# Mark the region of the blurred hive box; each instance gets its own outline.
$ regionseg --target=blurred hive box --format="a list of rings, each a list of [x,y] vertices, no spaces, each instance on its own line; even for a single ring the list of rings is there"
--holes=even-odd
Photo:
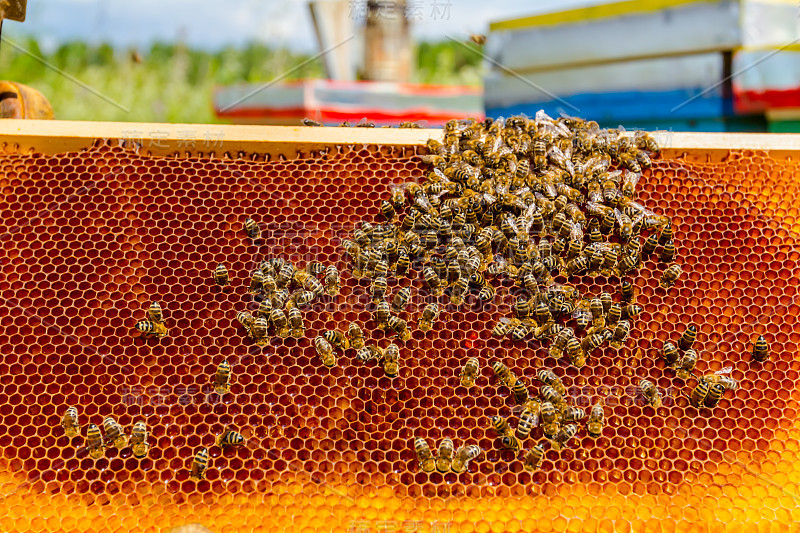
[[[486,111],[489,116],[523,113],[531,115],[541,107],[554,116],[564,113],[586,117],[611,127],[620,124],[632,128],[684,131],[765,131],[771,107],[785,107],[787,98],[800,87],[800,73],[792,61],[796,54],[786,50],[800,38],[800,6],[789,0],[635,0],[594,6],[492,23],[487,46],[491,70],[485,81]]]
[[[363,118],[378,125],[394,125],[408,121],[419,122],[425,127],[437,127],[452,119],[467,117],[483,118],[482,91],[478,87],[442,86],[381,82],[352,82],[317,79],[277,84],[266,83],[240,85],[217,88],[214,95],[214,105],[217,116],[237,123],[298,125],[306,117],[328,125],[338,125],[344,121],[349,121],[354,125]]]
[[[476,306],[447,313],[441,328],[415,334],[402,348],[400,376],[390,380],[378,366],[360,365],[347,356],[332,370],[320,367],[311,340],[317,333],[359,320],[368,336],[384,346],[389,339],[374,327],[369,308],[359,303],[366,287],[343,271],[341,296],[308,314],[305,339],[273,339],[265,349],[252,349],[232,315],[250,301],[246,283],[252,262],[271,254],[298,260],[341,261],[340,242],[361,219],[375,221],[388,186],[425,176],[419,156],[432,130],[79,123],[0,121],[0,232],[4,241],[0,281],[0,331],[5,340],[0,368],[0,528],[4,531],[163,531],[186,524],[202,524],[213,532],[298,531],[716,531],[724,529],[784,531],[800,522],[799,404],[800,282],[800,213],[795,202],[800,176],[798,136],[687,134],[660,135],[664,153],[640,181],[642,200],[672,218],[686,275],[668,296],[657,288],[659,266],[646,260],[636,284],[644,308],[629,346],[578,369],[561,365],[533,342],[525,347],[489,334],[497,314]],[[510,452],[500,452],[486,432],[492,415],[510,416],[513,405],[488,366],[500,351],[516,374],[532,381],[540,364],[555,367],[569,390],[607,396],[606,428],[597,440],[579,434],[579,444],[561,452],[548,451],[540,470],[529,474]],[[711,410],[697,412],[681,394],[687,388],[653,354],[690,319],[699,322],[700,374],[728,368],[741,385]],[[82,438],[67,439],[58,424],[67,405],[77,405],[83,426],[111,414],[128,429],[135,420],[147,419],[152,447],[146,460],[113,448],[97,461],[86,456]],[[445,436],[480,445],[485,453],[462,474],[420,473],[410,443],[416,435],[435,443]],[[151,299],[160,300],[172,334],[160,342],[135,341],[129,333]],[[631,400],[628,392],[641,377],[670,392],[657,410]],[[211,377],[222,357],[232,362],[231,394],[221,398],[209,391]],[[469,356],[481,360],[477,396],[458,386],[458,372]],[[774,354],[768,363],[753,366],[744,355],[757,334],[764,334]],[[188,480],[190,462],[198,446],[210,447],[209,468],[204,482]],[[263,250],[242,238],[241,221],[252,214],[265,224]],[[248,446],[221,451],[213,441],[229,425],[246,437]],[[231,271],[232,290],[220,292],[211,281],[211,269],[223,259]],[[584,275],[574,280],[581,290],[612,290],[612,285]],[[498,289],[498,306],[510,306],[509,283]]]

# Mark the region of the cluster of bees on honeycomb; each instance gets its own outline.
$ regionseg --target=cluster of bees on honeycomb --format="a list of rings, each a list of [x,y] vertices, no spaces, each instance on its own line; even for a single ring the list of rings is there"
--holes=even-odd
[[[491,334],[548,348],[551,357],[580,368],[605,346],[622,349],[642,308],[637,303],[633,279],[643,260],[656,253],[664,267],[659,286],[668,289],[680,278],[672,221],[636,201],[636,184],[661,150],[648,133],[599,128],[595,122],[569,117],[554,119],[539,111],[535,117],[452,120],[445,125],[443,141],[429,140],[424,161],[430,165],[425,181],[392,186],[388,197],[381,201],[382,223],[362,222],[342,244],[354,279],[370,279],[374,318],[379,328],[396,337],[385,349],[367,341],[362,327],[354,321],[346,329],[324,331],[312,341],[322,366],[337,366],[337,354],[352,350],[358,363],[379,363],[389,378],[399,375],[401,345],[411,338],[412,314],[416,315],[416,328],[425,332],[435,327],[443,310],[462,306],[468,293],[475,293],[480,306],[491,303],[497,294],[492,281],[510,277],[517,290],[512,316],[499,318]],[[586,410],[570,404],[570,395],[553,369],[543,368],[537,372],[538,387],[519,379],[499,358],[490,365],[500,384],[508,387],[517,406],[514,429],[507,419],[496,415],[490,420],[499,448],[523,453],[525,470],[538,469],[548,445],[557,451],[569,446],[585,418],[585,432],[592,438],[601,435],[605,416],[602,400]],[[341,287],[337,267],[312,261],[301,267],[277,256],[265,260],[252,272],[249,291],[259,303],[254,314],[240,309],[235,317],[247,335],[259,348],[267,345],[270,335],[299,338],[305,335],[303,311],[322,295],[337,296]],[[477,445],[465,443],[457,449],[450,437],[441,440],[435,454],[424,438],[412,440],[420,470],[460,473],[483,452]],[[102,457],[107,442],[121,449],[130,445],[136,458],[146,457],[149,447],[145,422],[135,422],[130,437],[112,417],[104,418],[103,433],[95,423],[87,427],[87,447],[92,458]],[[664,342],[661,356],[683,379],[692,375],[700,355],[693,349],[697,328],[689,323],[676,343]],[[739,384],[723,371],[701,377],[687,397],[694,406],[714,407],[727,390],[735,390]],[[571,275],[604,276],[618,281],[617,293],[583,294],[568,282]],[[147,337],[161,338],[169,334],[160,304],[154,301],[134,328]],[[422,276],[425,289],[415,296],[411,287],[401,287],[391,298],[387,295],[389,278]],[[459,383],[473,392],[481,364],[474,356],[464,363]],[[222,395],[230,391],[231,368],[223,359],[213,378],[215,391]],[[638,383],[643,399],[653,407],[661,406],[661,395],[653,383],[643,378]],[[199,449],[191,465],[191,478],[201,480],[208,465],[208,448]],[[77,409],[69,406],[61,423],[68,437],[79,434]],[[241,446],[246,440],[236,430],[226,429],[216,442],[220,446]],[[753,345],[753,362],[763,362],[769,358],[769,346],[760,335]],[[213,269],[212,281],[223,288],[231,282],[224,263]],[[246,218],[242,229],[250,239],[260,238],[260,227],[254,219]],[[538,425],[544,439],[527,449],[524,444]],[[420,311],[407,309],[411,300],[427,302]]]

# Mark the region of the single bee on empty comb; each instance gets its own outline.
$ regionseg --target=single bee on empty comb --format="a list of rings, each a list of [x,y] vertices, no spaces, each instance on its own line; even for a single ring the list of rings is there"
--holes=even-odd
[[[227,360],[223,360],[218,367],[215,375],[214,384],[215,391],[219,394],[224,394],[230,391],[230,377],[231,371],[230,366]]]
[[[243,445],[245,440],[243,436],[239,433],[235,431],[231,430],[227,430],[219,437],[217,441],[217,445],[221,447],[231,447]]]
[[[80,428],[78,417],[78,411],[76,407],[72,406],[65,411],[62,420],[61,425],[64,429],[67,436],[71,438],[78,435]]]
[[[148,433],[145,421],[139,421],[134,424],[130,440],[130,443],[133,453],[136,458],[142,458],[146,457],[150,447],[149,443],[147,441]]]
[[[221,263],[217,265],[214,271],[213,276],[215,283],[220,286],[227,286],[229,283],[229,276],[227,268]]]
[[[244,222],[244,228],[248,236],[254,239],[258,238],[260,235],[260,229],[258,225],[254,220],[250,218],[246,218]]]
[[[199,450],[192,462],[190,477],[194,480],[199,481],[203,479],[208,465],[208,450],[204,447]]]

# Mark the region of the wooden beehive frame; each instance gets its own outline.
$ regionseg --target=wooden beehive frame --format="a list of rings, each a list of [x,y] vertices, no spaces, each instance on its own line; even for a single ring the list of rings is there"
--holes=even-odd
[[[98,139],[123,139],[139,146],[145,154],[164,155],[179,153],[202,153],[222,157],[226,154],[234,158],[238,152],[255,152],[286,156],[322,150],[339,145],[423,146],[428,138],[441,138],[441,129],[358,128],[316,128],[310,127],[184,124],[92,122],[17,120],[2,120],[0,124],[0,148],[4,151],[34,151],[50,154],[76,151],[89,147]],[[769,150],[773,157],[790,157],[800,151],[800,134],[734,133],[687,133],[662,131],[656,134],[656,139],[665,148],[665,156],[679,157],[683,154],[695,151],[702,152],[705,157],[723,156],[730,150]]]

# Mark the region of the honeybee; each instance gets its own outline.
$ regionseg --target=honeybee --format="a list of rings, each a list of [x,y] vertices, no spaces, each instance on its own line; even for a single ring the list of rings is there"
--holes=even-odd
[[[62,419],[61,424],[65,431],[66,437],[73,438],[79,434],[80,427],[78,419],[78,411],[76,407],[70,406],[65,412]]]
[[[391,222],[396,217],[396,212],[393,205],[389,201],[383,200],[381,203],[381,212],[387,221]]]
[[[299,338],[303,336],[305,329],[302,314],[299,308],[295,307],[289,307],[287,320],[291,335],[295,338]]]
[[[553,318],[548,305],[543,301],[539,301],[536,306],[535,311],[535,319],[538,325],[542,325],[550,322]]]
[[[512,387],[513,385],[518,379],[510,369],[504,364],[500,361],[496,361],[492,364],[492,368],[495,375],[498,376],[499,383],[507,386]]]
[[[559,407],[565,404],[564,396],[561,394],[554,388],[548,385],[545,385],[540,388],[541,395],[545,402],[549,402],[558,407]]]
[[[249,290],[248,292],[251,294],[256,294],[260,293],[263,289],[263,285],[265,277],[261,270],[255,270],[252,275]]]
[[[639,386],[645,399],[650,406],[657,408],[661,406],[661,396],[655,385],[651,381],[644,379],[640,379]]]
[[[145,421],[139,421],[134,424],[130,440],[130,444],[132,448],[133,455],[137,458],[142,458],[146,457],[150,447],[149,443],[147,441],[148,433]]]
[[[547,369],[540,369],[537,373],[537,379],[544,384],[548,385],[558,392],[562,396],[566,394],[566,389],[563,384],[559,377],[551,370]]]
[[[89,455],[94,459],[98,459],[104,455],[105,447],[102,434],[98,426],[90,423],[87,430],[87,435],[86,446],[89,451]]]
[[[696,386],[692,391],[689,397],[690,402],[694,407],[700,408],[704,403],[707,396],[709,392],[709,383],[702,379],[701,379]]]
[[[702,377],[702,380],[706,381],[710,385],[717,384],[721,384],[727,390],[733,391],[737,390],[739,386],[739,382],[733,378],[729,376],[720,374],[719,372],[714,374],[709,374]]]
[[[227,360],[223,360],[218,367],[215,374],[214,386],[215,390],[218,394],[224,394],[230,392],[230,386],[229,384],[231,371],[230,366]]]
[[[616,324],[620,321],[622,314],[622,307],[617,303],[612,303],[610,307],[606,316],[606,326],[610,327]]]
[[[192,464],[190,478],[197,481],[204,479],[205,474],[208,464],[208,452],[207,448],[203,447],[198,452],[194,458]]]
[[[460,374],[460,382],[462,386],[467,387],[473,386],[477,377],[479,369],[479,360],[473,356],[467,361]]]
[[[658,241],[657,237],[655,233],[651,233],[646,240],[642,247],[641,251],[643,256],[646,257],[653,253],[658,245]]]
[[[233,447],[243,445],[245,440],[243,436],[239,433],[235,431],[231,430],[226,430],[217,440],[217,445],[221,447]]]
[[[526,407],[519,416],[519,420],[516,431],[516,435],[519,439],[523,440],[528,437],[532,429],[538,422],[538,412]]]
[[[522,380],[517,380],[512,387],[512,391],[514,395],[516,403],[519,405],[525,405],[529,398],[529,394],[527,388]]]
[[[541,464],[543,460],[545,452],[544,451],[544,445],[540,443],[534,446],[526,455],[524,461],[524,466],[525,470],[529,471],[533,471],[537,469]]]
[[[325,292],[330,296],[335,296],[339,294],[340,286],[339,272],[335,265],[331,264],[326,268],[325,275]]]
[[[672,287],[680,276],[682,272],[680,265],[676,264],[672,264],[664,273],[660,281],[660,286],[666,288]]]
[[[497,433],[500,437],[511,434],[511,430],[509,425],[506,419],[498,415],[491,418],[492,426]]]
[[[351,347],[357,350],[363,348],[364,344],[364,335],[363,331],[360,327],[356,322],[351,322],[348,328],[347,336]]]
[[[575,424],[570,424],[561,428],[555,436],[552,441],[552,446],[554,450],[559,450],[567,446],[568,441],[577,434],[578,430],[578,426]]]
[[[679,356],[677,348],[670,342],[668,341],[664,343],[662,350],[662,354],[666,361],[669,366],[674,366],[678,362]]]
[[[440,296],[443,292],[440,279],[434,270],[430,267],[425,267],[423,271],[423,276],[426,283],[428,287],[432,294],[436,296]]]
[[[553,438],[558,431],[559,425],[556,407],[550,402],[545,401],[541,404],[540,411],[543,433],[548,438]]]
[[[520,443],[518,439],[513,435],[509,434],[504,436],[500,438],[501,447],[504,449],[513,451],[515,454],[519,452],[520,447]]]
[[[387,376],[394,377],[398,375],[399,371],[399,349],[395,344],[391,344],[385,349],[384,354],[383,367]]]
[[[346,336],[341,331],[337,330],[326,330],[322,332],[323,339],[324,338],[335,348],[343,351],[349,348],[350,346],[349,342]]]
[[[604,410],[602,404],[598,402],[592,408],[589,415],[586,426],[588,435],[594,438],[598,437],[601,435],[604,423]]]
[[[320,357],[323,364],[327,367],[332,367],[336,365],[336,356],[330,343],[322,336],[317,336],[314,341],[314,345],[317,353]]]
[[[236,320],[244,327],[248,334],[252,336],[251,330],[254,323],[255,319],[251,314],[245,311],[239,311],[236,315]],[[261,305],[259,308],[259,313],[261,310]],[[271,305],[270,308],[271,311]]]
[[[410,330],[408,329],[407,322],[403,319],[396,316],[390,316],[387,323],[389,328],[394,332],[401,341],[408,341],[412,335]]]
[[[474,43],[479,46],[482,46],[486,44],[486,39],[487,41],[486,35],[480,34],[471,34],[470,37],[470,41]]]
[[[272,296],[278,289],[277,284],[273,275],[261,271],[263,275],[261,282],[261,290],[268,296]]]
[[[565,423],[576,422],[584,418],[586,415],[585,411],[581,408],[577,407],[564,407],[564,408],[561,414],[561,423]]]
[[[496,291],[493,286],[487,284],[483,286],[480,290],[478,295],[478,299],[482,302],[487,303],[493,300],[496,295]]]
[[[462,276],[453,284],[451,288],[450,303],[456,306],[460,306],[463,302],[463,297],[468,288],[468,278]]]
[[[448,472],[451,468],[454,450],[454,446],[452,440],[449,438],[444,438],[440,444],[437,454],[436,463],[436,468],[439,472],[444,473]]]
[[[359,362],[364,363],[368,362],[374,359],[380,359],[383,355],[383,351],[379,347],[372,345],[367,345],[359,350],[356,355],[356,358]]]
[[[691,348],[696,338],[697,332],[696,326],[693,324],[691,324],[686,327],[679,340],[678,347],[681,351],[685,351]]]
[[[673,240],[673,229],[671,223],[667,223],[662,229],[658,240],[659,244],[664,245],[668,242]]]
[[[165,337],[167,333],[166,327],[162,324],[153,322],[149,320],[140,320],[135,325],[135,329],[143,333],[145,338],[151,336],[158,339]]]
[[[626,319],[630,318],[634,318],[642,311],[642,307],[638,305],[634,304],[628,304],[622,308],[622,317]]]
[[[673,261],[675,257],[676,253],[675,245],[671,239],[663,247],[659,259],[662,263],[669,263]]]
[[[390,316],[390,309],[389,304],[385,300],[381,300],[378,304],[374,313],[376,322],[377,322],[379,328],[384,329],[388,328],[388,323]]]
[[[694,369],[699,358],[697,352],[692,349],[687,349],[681,359],[676,371],[676,375],[680,378],[685,380],[689,378]]]
[[[417,459],[419,462],[420,469],[424,472],[431,472],[436,468],[436,464],[430,449],[425,439],[418,437],[414,441],[414,447]]]
[[[106,436],[106,437],[113,445],[119,449],[121,449],[127,446],[128,440],[121,425],[111,416],[104,417],[103,424]]]
[[[248,236],[254,239],[258,238],[260,234],[260,229],[258,224],[254,220],[250,218],[246,218],[244,222],[244,228]]]
[[[322,127],[323,125],[322,123],[318,122],[306,117],[307,118],[304,118],[302,122],[303,126],[310,127]]]
[[[568,339],[566,347],[571,364],[579,368],[585,365],[586,361],[586,356],[580,342],[576,337],[573,336]]]
[[[722,397],[726,389],[724,385],[720,383],[715,383],[710,385],[709,390],[705,398],[704,402],[705,406],[711,408],[716,407],[719,401]]]
[[[294,278],[294,266],[290,263],[286,262],[280,269],[274,279],[277,287],[281,289],[286,287],[289,282]]]
[[[605,341],[610,339],[614,334],[608,330],[602,330],[602,332],[588,334],[581,342],[581,347],[585,354],[591,354],[596,349],[600,347]]]
[[[605,327],[604,307],[602,301],[598,298],[592,298],[589,302],[589,309],[592,314],[592,325],[597,329]]]
[[[229,277],[227,269],[222,263],[217,265],[214,271],[213,276],[215,283],[220,286],[225,286],[229,284]]]
[[[752,353],[753,360],[759,362],[763,362],[769,359],[769,346],[766,340],[763,335],[759,335],[753,346]]]
[[[469,462],[477,458],[481,452],[481,448],[476,445],[471,445],[467,446],[463,446],[456,451],[455,456],[452,461],[451,467],[453,472],[460,473],[465,471]]]
[[[268,329],[269,325],[267,319],[259,315],[254,321],[249,333],[257,346],[262,347],[266,345],[268,341]],[[270,313],[271,317],[275,313],[280,313],[283,318],[283,324],[286,325],[286,318],[281,309],[273,309]]]
[[[403,311],[408,304],[411,297],[411,287],[404,287],[397,292],[394,297],[392,301],[391,308],[394,313],[399,313]]]

